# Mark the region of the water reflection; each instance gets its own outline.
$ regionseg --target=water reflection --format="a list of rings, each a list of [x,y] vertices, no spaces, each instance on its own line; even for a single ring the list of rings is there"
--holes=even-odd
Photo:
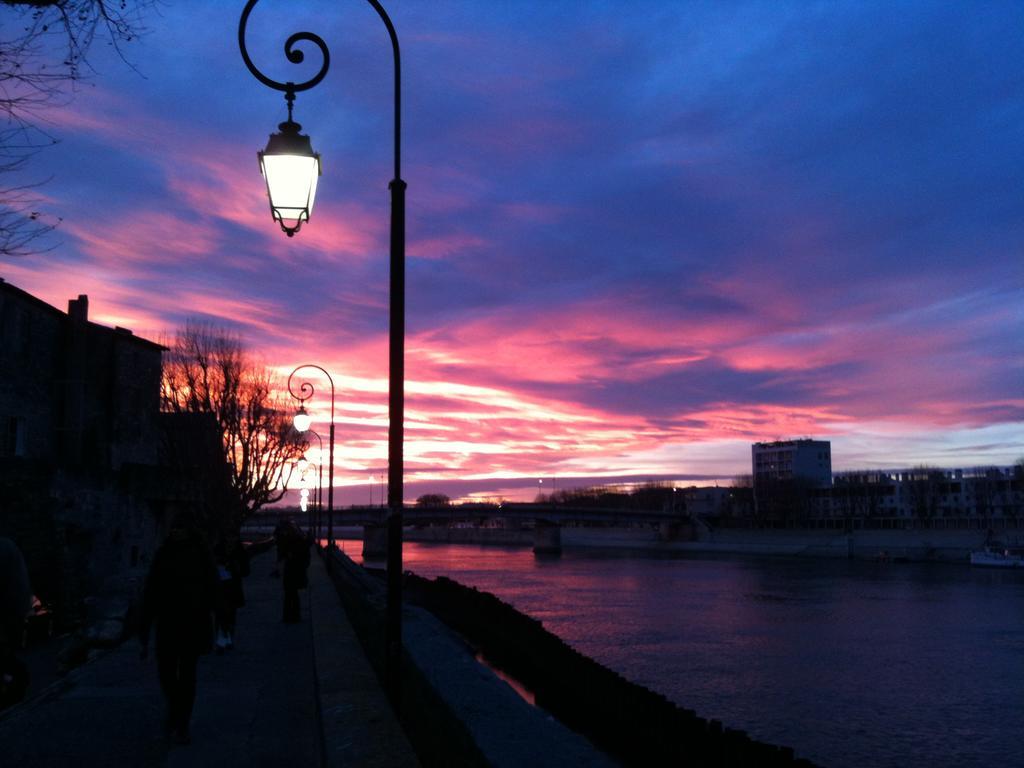
[[[979,571],[963,566],[762,558],[732,559],[718,557],[646,558],[565,552],[559,560],[538,561],[528,549],[406,543],[404,567],[425,576],[447,575],[493,593],[544,622],[545,626],[584,652],[635,681],[666,694],[683,705],[766,740],[794,746],[800,755],[830,766],[909,766],[1024,765],[1024,690],[1024,573]],[[360,543],[347,541],[350,554]]]
[[[492,671],[498,678],[504,682],[522,699],[532,706],[536,706],[536,700],[535,693],[513,676],[498,667],[494,666],[482,653],[478,652],[475,655],[475,660]]]

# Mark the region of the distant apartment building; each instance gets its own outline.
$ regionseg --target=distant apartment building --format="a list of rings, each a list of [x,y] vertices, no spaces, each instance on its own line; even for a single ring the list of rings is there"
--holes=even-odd
[[[754,513],[760,517],[778,519],[804,518],[820,515],[823,501],[832,483],[830,442],[804,439],[756,443],[752,445],[752,472]]]
[[[848,516],[860,518],[912,519],[934,521],[970,518],[981,520],[1014,520],[1024,516],[1024,474],[1019,467],[982,467],[963,469],[922,468],[893,470],[848,471],[836,474],[830,496],[830,511],[832,516]]]
[[[806,481],[813,487],[829,487],[832,479],[830,442],[807,439],[794,440],[753,443],[752,448],[752,476],[755,489],[759,483],[789,481],[798,479]]]
[[[944,469],[924,467],[909,469],[844,471],[833,475],[831,467],[831,450],[829,441],[801,439],[752,444],[752,469],[754,512],[759,517],[773,519],[845,519],[889,521],[895,526],[906,520],[925,521],[935,527],[960,526],[966,519],[974,526],[988,520],[996,527],[1024,522],[1024,467],[983,467],[964,469]]]

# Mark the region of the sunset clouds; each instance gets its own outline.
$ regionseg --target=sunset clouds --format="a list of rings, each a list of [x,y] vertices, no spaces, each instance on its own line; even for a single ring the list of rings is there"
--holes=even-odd
[[[403,45],[404,169],[408,190],[407,433],[408,498],[431,489],[457,496],[534,495],[541,477],[572,485],[608,479],[729,479],[748,470],[750,441],[807,435],[831,439],[835,467],[1006,464],[1024,455],[1024,46],[1024,12],[1017,2],[884,4],[471,2],[395,0],[389,7]],[[98,48],[92,81],[47,119],[60,144],[34,157],[29,175],[45,179],[51,212],[64,218],[54,250],[0,265],[0,276],[57,306],[87,292],[93,319],[157,339],[192,316],[228,326],[282,375],[305,361],[330,369],[338,386],[336,478],[344,501],[366,501],[371,477],[386,466],[388,180],[391,176],[391,61],[385,32],[368,6],[264,1],[252,13],[254,57],[277,77],[298,79],[280,53],[285,36],[305,28],[323,35],[332,51],[326,82],[296,100],[295,115],[325,160],[313,218],[294,239],[285,238],[270,220],[255,154],[285,115],[284,99],[249,76],[237,51],[238,6],[175,0],[148,21],[152,32],[127,51],[138,73]]]

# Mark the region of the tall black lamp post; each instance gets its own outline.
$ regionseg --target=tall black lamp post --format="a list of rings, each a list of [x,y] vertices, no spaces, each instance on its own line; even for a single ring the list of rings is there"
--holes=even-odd
[[[328,485],[328,547],[333,547],[334,543],[333,532],[333,482],[334,460],[335,426],[334,421],[335,399],[335,391],[333,379],[327,371],[318,365],[310,364],[303,364],[294,369],[289,376],[287,382],[287,389],[292,396],[300,402],[299,408],[294,417],[293,422],[295,429],[302,434],[310,430],[312,420],[303,405],[314,393],[313,385],[309,381],[303,380],[300,385],[297,393],[293,388],[292,380],[298,372],[304,369],[314,369],[322,372],[329,382],[331,389],[331,414],[329,428]]]
[[[402,557],[404,386],[405,248],[405,184],[400,174],[401,130],[400,48],[394,25],[378,0],[367,0],[385,24],[392,45],[394,68],[394,175],[389,185],[391,195],[390,240],[389,391],[387,555],[387,593],[385,626],[387,688],[393,703],[398,704],[400,688]],[[329,68],[329,51],[323,39],[310,32],[293,33],[285,40],[284,52],[290,63],[302,63],[305,54],[295,46],[302,41],[316,45],[323,57],[323,64],[315,76],[301,83],[281,82],[269,78],[254,66],[245,46],[245,31],[248,18],[257,0],[247,0],[239,23],[239,42],[242,58],[252,74],[262,83],[284,93],[288,109],[288,121],[279,125],[280,133],[272,134],[265,150],[258,154],[268,193],[272,215],[290,238],[310,217],[320,170],[320,156],[313,151],[310,139],[300,133],[300,126],[291,119],[295,95],[320,84]],[[329,532],[331,523],[331,483],[328,490]]]

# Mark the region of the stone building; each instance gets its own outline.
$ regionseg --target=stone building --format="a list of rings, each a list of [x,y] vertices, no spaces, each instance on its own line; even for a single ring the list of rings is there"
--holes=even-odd
[[[130,600],[137,591],[164,527],[178,508],[196,501],[187,466],[168,459],[168,435],[177,432],[167,414],[160,414],[161,346],[122,328],[111,328],[89,321],[87,296],[70,300],[67,314],[0,279],[0,535],[13,539],[25,553],[35,593],[55,608],[59,620],[70,625],[85,615],[85,608],[99,596],[122,595]],[[205,424],[204,431],[216,430],[216,424]],[[224,460],[214,451],[212,463]],[[191,423],[186,432],[195,433],[196,423]]]
[[[156,465],[159,445],[157,430],[162,346],[135,336],[127,329],[105,327],[88,321],[88,298],[83,295],[70,301],[66,314],[0,279],[0,428],[0,456],[57,462],[63,467],[81,469],[118,469],[125,463]]]

